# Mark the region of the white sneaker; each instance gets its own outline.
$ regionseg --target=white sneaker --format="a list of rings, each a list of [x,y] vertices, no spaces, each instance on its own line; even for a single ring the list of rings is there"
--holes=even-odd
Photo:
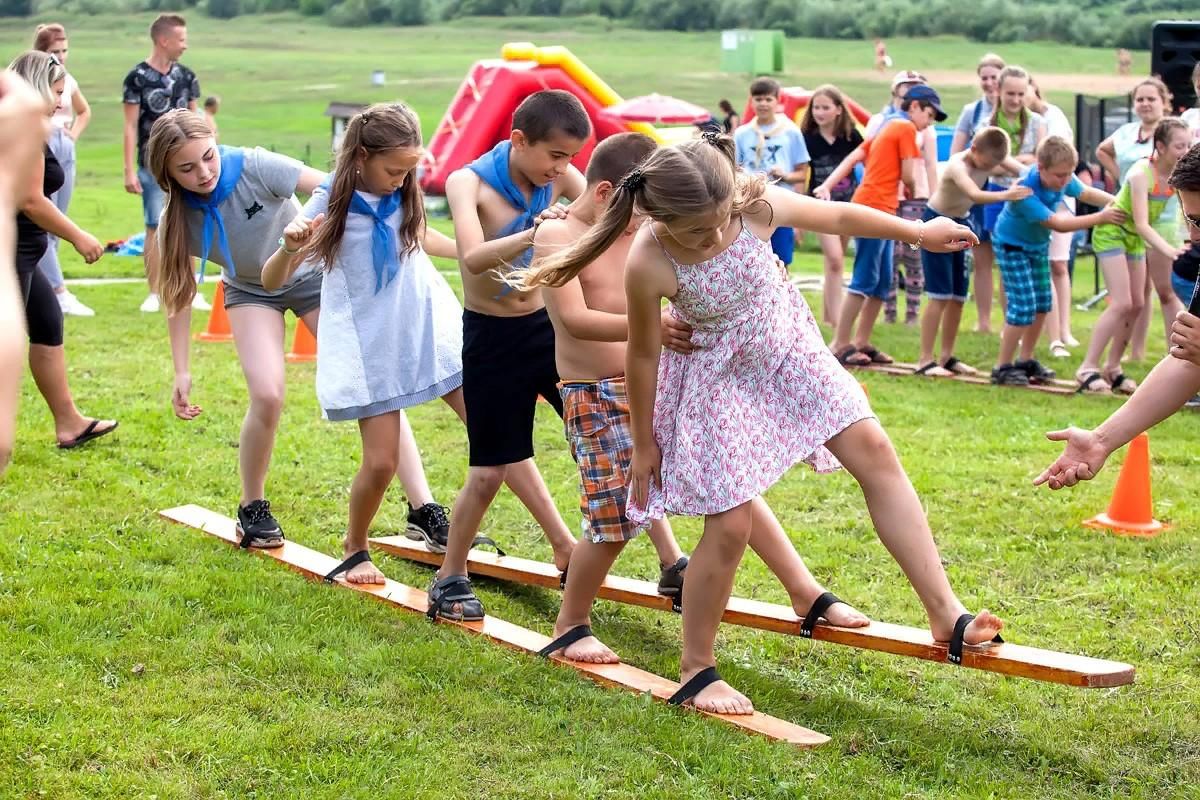
[[[210,311],[212,308],[211,304],[207,302],[201,293],[197,291],[192,300],[191,307],[193,310],[206,311]]]
[[[160,303],[157,294],[152,292],[148,296],[140,306],[140,311],[147,313],[157,313],[160,309]]]
[[[81,302],[80,300],[69,291],[56,294],[63,314],[85,317],[90,317],[95,316],[95,311]]]

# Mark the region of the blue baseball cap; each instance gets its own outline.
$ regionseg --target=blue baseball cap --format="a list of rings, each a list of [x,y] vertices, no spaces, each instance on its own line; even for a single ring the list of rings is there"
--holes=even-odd
[[[936,91],[927,85],[921,84],[910,87],[902,99],[902,103],[906,104],[910,101],[916,101],[933,106],[935,113],[935,118],[937,122],[943,122],[949,117],[940,105],[940,98]]]

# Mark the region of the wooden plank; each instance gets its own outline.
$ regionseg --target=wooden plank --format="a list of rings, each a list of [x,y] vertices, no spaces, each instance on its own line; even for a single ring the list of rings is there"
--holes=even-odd
[[[994,386],[986,372],[979,375],[931,376],[927,375],[919,376],[914,375],[915,365],[894,363],[892,364],[873,364],[869,366],[847,365],[852,369],[898,376],[934,380],[953,381],[982,386]],[[997,388],[1008,388],[1023,389],[1064,396],[1077,394],[1074,382],[1055,379],[1049,383],[1020,385],[997,385]],[[1115,395],[1100,395],[1098,396],[1111,397]]]
[[[1086,688],[1106,688],[1130,684],[1134,681],[1134,668],[1128,664],[1005,643],[984,648],[965,647],[961,666],[1014,676]],[[813,631],[813,639],[932,661],[946,663],[947,644],[934,642],[929,630],[874,621],[865,628],[845,628],[819,623]],[[468,562],[471,573],[506,581],[559,589],[559,571],[551,564],[471,549]],[[723,617],[724,622],[758,629],[798,636],[802,620],[787,606],[731,597]],[[655,583],[609,575],[600,589],[599,598],[666,611],[672,610],[671,600],[657,594]],[[411,541],[401,535],[370,539],[372,546],[399,557],[430,565],[440,565],[442,556],[428,551],[423,543]]]
[[[624,689],[639,694],[649,693],[656,699],[664,702],[680,688],[678,683],[626,664],[584,664],[553,656],[548,660],[572,668],[601,685]],[[728,715],[697,711],[702,714],[746,731],[806,749],[827,743],[830,737],[757,711],[750,715]],[[536,654],[551,641],[549,637],[488,615],[482,622],[456,622],[440,618],[437,622],[458,627],[519,651]],[[271,558],[318,582],[338,564],[338,560],[288,540],[282,548],[252,551]],[[159,512],[160,516],[207,533],[236,547],[238,543],[234,520],[196,505],[186,505]],[[392,606],[422,614],[428,609],[427,593],[389,579],[385,585],[351,585],[339,579],[337,585],[369,595]]]

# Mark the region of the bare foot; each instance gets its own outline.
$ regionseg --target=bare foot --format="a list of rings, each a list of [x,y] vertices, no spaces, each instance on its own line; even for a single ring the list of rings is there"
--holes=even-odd
[[[965,645],[978,645],[986,643],[993,639],[1002,629],[1005,623],[999,618],[986,609],[979,612],[964,630],[963,641]],[[935,641],[946,643],[952,637],[954,623],[959,615],[955,614],[946,627],[934,626],[932,631]]]
[[[870,624],[870,619],[849,604],[843,602],[839,602],[832,605],[823,613],[821,618],[831,625],[839,627],[854,628],[864,627]],[[798,615],[802,617],[807,614],[807,610],[801,611],[794,609]]]
[[[371,584],[382,585],[386,583],[386,577],[369,559],[353,567],[343,574],[345,581],[351,584]],[[349,557],[354,551],[346,551],[344,557]]]
[[[719,680],[706,687],[692,699],[687,701],[684,705],[692,705],[698,710],[714,713],[748,715],[753,713],[754,709],[750,700],[735,690],[723,680]],[[690,673],[681,675],[684,684],[700,670]]]
[[[976,645],[988,642],[996,636],[1004,626],[1003,621],[986,609],[979,612],[975,619],[965,628],[963,639],[965,645]]]
[[[594,636],[588,636],[572,644],[560,651],[560,655],[567,660],[584,663],[605,664],[621,663],[618,655]],[[563,630],[555,629],[554,634],[555,638],[566,633],[569,628]]]

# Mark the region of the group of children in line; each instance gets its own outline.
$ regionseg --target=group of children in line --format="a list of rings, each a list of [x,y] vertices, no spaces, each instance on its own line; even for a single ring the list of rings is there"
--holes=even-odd
[[[669,149],[636,134],[611,137],[598,145],[584,177],[570,163],[593,133],[586,111],[570,93],[544,90],[528,97],[515,112],[511,137],[451,177],[446,188],[456,227],[454,242],[427,227],[415,169],[423,152],[416,116],[403,104],[374,105],[352,119],[332,174],[326,176],[265,150],[218,147],[204,120],[181,109],[154,123],[147,162],[169,199],[160,225],[163,289],[177,370],[175,406],[184,419],[201,412],[189,399],[186,325],[193,291],[188,256],[220,262],[230,286],[225,299],[252,401],[243,426],[238,530],[246,547],[278,547],[284,534],[265,497],[265,478],[282,400],[283,313],[289,308],[318,333],[317,392],[325,417],[359,422],[364,456],[351,491],[343,561],[330,575],[358,584],[384,581],[367,552],[367,532],[393,476],[399,474],[411,502],[410,525],[444,560],[429,589],[430,616],[471,620],[484,616],[467,576],[467,556],[500,483],[507,481],[548,534],[566,589],[550,652],[586,662],[618,659],[587,627],[598,588],[625,542],[647,527],[662,564],[659,591],[680,601],[687,576],[680,701],[713,711],[749,714],[753,705],[715,674],[714,638],[743,549],[749,543],[780,578],[798,615],[846,626],[865,626],[867,618],[826,591],[812,576],[760,495],[800,460],[823,472],[845,465],[860,482],[881,538],[903,567],[928,612],[932,633],[954,653],[993,640],[1003,623],[987,612],[971,616],[951,591],[919,501],[859,387],[825,347],[815,320],[768,245],[776,230],[801,227],[824,234],[904,241],[938,252],[961,252],[976,241],[969,229],[944,218],[912,223],[856,204],[821,203],[737,170],[733,139],[716,134]],[[466,420],[470,467],[449,519],[429,493],[402,409],[440,396]],[[535,407],[540,395],[561,415],[580,476],[583,537],[571,537],[532,460]],[[705,532],[689,562],[670,533],[666,513],[705,515]],[[464,310],[427,256],[457,257],[463,276]],[[296,191],[312,194],[301,208]]]
[[[739,167],[817,198],[861,204],[907,219],[950,217],[972,227],[982,242],[973,252],[981,332],[989,329],[993,262],[999,266],[1005,323],[991,380],[1000,385],[1024,385],[1052,380],[1056,373],[1036,359],[1036,345],[1045,325],[1053,356],[1068,356],[1070,292],[1068,261],[1075,232],[1096,226],[1094,241],[1110,297],[1077,375],[1079,391],[1131,394],[1137,385],[1121,371],[1120,362],[1149,294],[1145,265],[1146,245],[1169,265],[1188,251],[1180,247],[1177,203],[1164,181],[1194,137],[1185,122],[1158,114],[1142,148],[1120,147],[1128,161],[1120,166],[1121,189],[1116,197],[1076,178],[1078,159],[1063,111],[1045,101],[1028,72],[989,54],[978,65],[983,98],[966,106],[957,124],[951,159],[938,170],[934,122],[947,119],[937,94],[919,73],[904,71],[893,78],[892,102],[866,124],[866,142],[857,131],[844,98],[834,86],[822,86],[813,91],[798,129],[779,112],[781,87],[772,78],[758,78],[749,86],[755,117],[734,132]],[[954,348],[969,285],[965,252],[937,253],[884,240],[856,239],[853,275],[842,299],[844,243],[839,237],[819,236],[825,260],[823,319],[835,329],[830,348],[847,367],[895,362],[870,342],[880,310],[893,322],[897,316],[897,280],[903,264],[907,322],[916,322],[922,292],[929,299],[920,317],[921,343],[915,374],[925,376],[977,375],[979,370],[955,357]],[[1163,266],[1155,280],[1168,329],[1180,307]],[[795,246],[791,231],[776,230],[771,244],[781,263],[790,264]],[[1161,102],[1162,82],[1148,78],[1134,92],[1135,103]],[[1102,209],[1092,214],[1074,215],[1075,200]],[[1109,358],[1102,367],[1098,361],[1110,342]]]

